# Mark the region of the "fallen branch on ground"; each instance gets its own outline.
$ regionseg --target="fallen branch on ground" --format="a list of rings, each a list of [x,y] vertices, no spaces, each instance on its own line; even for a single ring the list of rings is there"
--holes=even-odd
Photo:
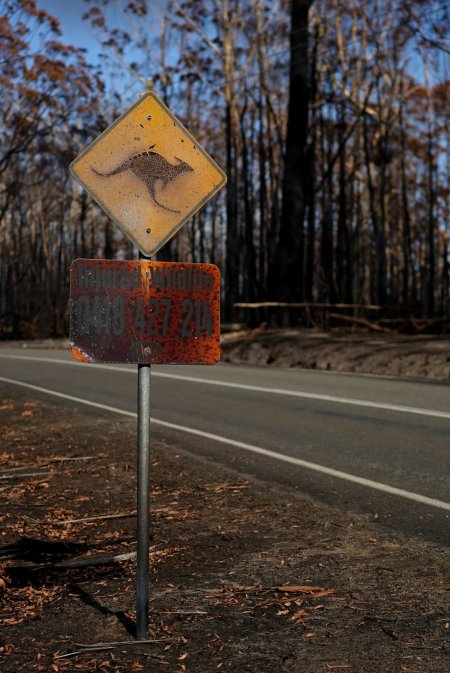
[[[383,327],[376,323],[360,318],[351,317],[336,313],[330,313],[331,318],[354,324],[358,325],[363,326],[373,331],[382,333],[391,334],[395,333],[394,330]]]
[[[331,308],[355,309],[372,310],[378,311],[384,307],[377,305],[349,304],[343,303],[339,304],[327,303],[301,302],[275,302],[267,301],[265,302],[242,302],[234,303],[233,306],[237,308],[322,308],[326,309]]]

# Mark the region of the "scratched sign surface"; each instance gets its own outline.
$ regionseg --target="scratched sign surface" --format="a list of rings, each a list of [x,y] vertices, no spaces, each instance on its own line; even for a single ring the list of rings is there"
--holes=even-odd
[[[220,358],[220,271],[215,265],[171,263],[143,261],[122,261],[78,259],[71,264],[70,311],[70,335],[72,355],[79,361],[150,364],[215,364]]]
[[[165,244],[226,182],[225,174],[182,124],[154,93],[146,93],[139,99],[72,162],[70,170],[75,179],[82,185],[144,255],[151,256]]]

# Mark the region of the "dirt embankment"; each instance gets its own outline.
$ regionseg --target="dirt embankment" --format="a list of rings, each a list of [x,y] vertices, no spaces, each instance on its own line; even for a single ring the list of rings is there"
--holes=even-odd
[[[0,668],[2,673],[84,671],[127,673],[131,671],[167,671],[175,673],[269,673],[389,672],[442,673],[448,670],[448,549],[385,533],[374,517],[352,516],[274,487],[264,487],[180,451],[177,446],[156,440],[152,445],[151,642],[138,644],[133,640],[135,560],[113,561],[117,554],[132,554],[135,549],[135,422],[71,410],[23,397],[13,388],[2,387],[0,409],[0,496],[3,506],[0,521],[0,620]]]
[[[348,372],[356,372],[407,377],[420,377],[444,380],[450,380],[450,336],[416,336],[381,334],[370,334],[366,332],[323,332],[301,329],[269,329],[263,327],[224,333],[221,339],[222,360],[236,364],[263,365]],[[69,350],[69,339],[47,339],[30,341],[0,342],[0,346],[28,349],[48,349]]]
[[[290,329],[257,329],[226,334],[222,338],[222,356],[225,361],[236,363],[255,365],[271,365],[281,367],[298,367],[310,369],[366,373],[407,377],[422,377],[446,380],[450,380],[450,336],[416,336],[358,333],[353,334],[332,332],[328,333]]]

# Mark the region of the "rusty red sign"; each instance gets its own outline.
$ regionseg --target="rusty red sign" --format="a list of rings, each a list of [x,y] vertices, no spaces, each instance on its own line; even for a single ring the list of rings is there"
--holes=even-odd
[[[70,339],[73,358],[85,362],[98,362],[152,364],[214,364],[220,360],[220,270],[214,265],[142,261],[123,261],[78,259],[71,264],[70,293]]]

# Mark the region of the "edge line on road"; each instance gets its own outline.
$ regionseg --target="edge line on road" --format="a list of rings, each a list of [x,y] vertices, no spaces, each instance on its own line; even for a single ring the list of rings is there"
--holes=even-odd
[[[151,417],[151,423],[218,442],[294,465],[336,478],[367,487],[385,493],[397,496],[450,512],[450,503],[432,498],[365,478],[283,454],[211,433]],[[3,377],[0,377],[0,381],[59,397],[104,410],[131,417],[136,418],[137,413],[80,398],[56,391],[31,384]]]
[[[204,379],[197,377],[179,375],[152,371],[152,377],[163,378],[202,384],[245,390],[252,392],[260,392],[335,403],[418,415],[446,419],[450,419],[450,412],[379,402],[314,393],[278,388],[271,388],[260,386],[221,381],[213,379]],[[9,355],[0,353],[0,358],[5,358],[45,362],[81,367],[86,365],[79,362],[73,362],[55,358],[43,358],[28,356]],[[113,371],[136,373],[137,369],[104,364],[94,363],[97,368]]]

